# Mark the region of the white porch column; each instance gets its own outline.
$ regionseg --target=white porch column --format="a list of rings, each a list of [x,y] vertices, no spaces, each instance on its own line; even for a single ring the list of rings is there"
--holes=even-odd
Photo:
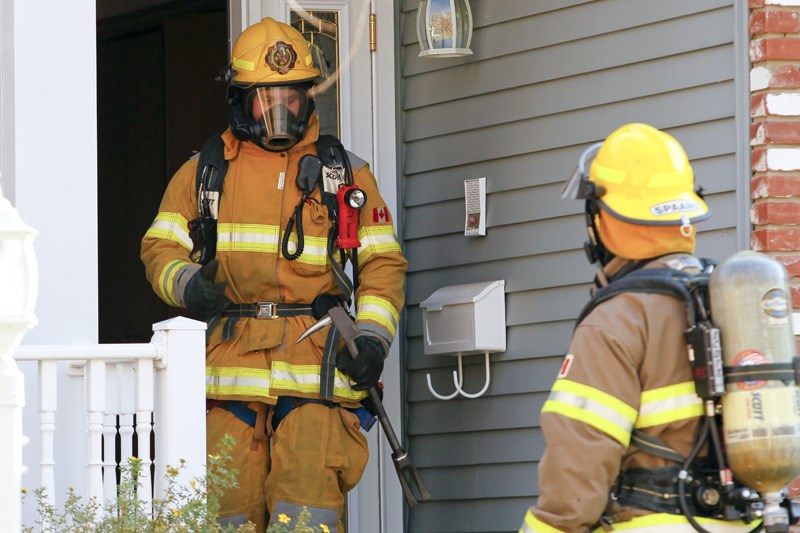
[[[98,339],[98,306],[96,36],[95,0],[75,0],[43,3],[26,0],[0,0],[2,8],[0,39],[2,46],[2,144],[2,180],[10,192],[10,199],[24,220],[40,232],[36,244],[39,266],[39,295],[36,313],[40,325],[24,338],[26,344],[96,343]],[[66,495],[66,480],[82,479],[86,466],[74,460],[76,450],[86,450],[87,437],[82,410],[82,381],[67,376],[64,362],[60,362],[57,374],[59,415],[56,421],[55,435],[58,442],[54,459],[60,470],[56,478],[55,501],[60,507]],[[32,490],[40,485],[40,442],[31,442],[23,451],[23,460],[28,470],[23,475],[23,486]],[[23,431],[31,436],[39,431],[38,406],[33,396],[23,416]],[[31,526],[36,518],[34,497],[28,497],[24,502],[23,523]],[[26,378],[29,389],[35,386],[36,364],[22,362],[19,366]]]

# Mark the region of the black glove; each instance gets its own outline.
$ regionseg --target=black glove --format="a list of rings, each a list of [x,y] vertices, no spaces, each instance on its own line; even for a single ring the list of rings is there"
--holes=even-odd
[[[225,281],[215,284],[214,280],[218,269],[218,261],[214,259],[204,266],[191,277],[187,283],[184,292],[184,304],[191,313],[204,320],[208,319],[220,313],[226,306],[228,302],[224,297],[224,292],[229,282]]]
[[[352,388],[356,390],[367,390],[378,382],[383,369],[386,350],[383,344],[375,337],[364,335],[355,338],[354,341],[359,353],[355,359],[346,348],[339,352],[336,359],[336,367],[342,372],[350,376],[357,383]]]

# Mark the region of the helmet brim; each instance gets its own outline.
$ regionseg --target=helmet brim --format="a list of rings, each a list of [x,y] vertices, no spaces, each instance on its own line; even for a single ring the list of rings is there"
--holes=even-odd
[[[607,191],[598,201],[602,208],[616,218],[623,221],[641,225],[663,225],[668,226],[685,224],[687,217],[690,223],[694,223],[708,219],[711,215],[710,209],[704,200],[694,193],[684,192],[647,198],[647,202],[642,199],[633,202],[628,194],[617,194]]]

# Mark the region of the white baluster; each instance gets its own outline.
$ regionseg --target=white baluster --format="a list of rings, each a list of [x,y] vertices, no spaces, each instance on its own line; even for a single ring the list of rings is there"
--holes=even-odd
[[[134,423],[135,375],[132,363],[123,363],[118,366],[118,373],[122,375],[118,392],[119,397],[120,453],[120,461],[123,466],[127,466],[129,460],[133,455],[132,447],[134,431]]]
[[[95,499],[98,503],[103,504],[102,464],[102,445],[103,415],[105,408],[105,384],[106,364],[103,359],[93,359],[88,361],[86,388],[86,410],[88,414],[88,499]],[[98,509],[98,514],[101,514],[102,509]]]
[[[55,469],[54,450],[55,416],[57,409],[57,362],[53,360],[41,360],[38,365],[39,371],[39,381],[38,386],[39,398],[41,445],[41,485],[46,491],[46,501],[50,506],[55,506]]]
[[[154,367],[152,359],[136,359],[136,429],[138,448],[138,456],[141,461],[141,468],[138,481],[140,486],[140,499],[145,502],[145,509],[152,513],[152,489],[150,472],[151,460],[150,432],[152,427],[154,376]]]
[[[116,426],[119,400],[118,393],[120,381],[119,374],[120,363],[112,364],[107,375],[106,386],[106,407],[103,419],[103,494],[104,501],[116,499]]]

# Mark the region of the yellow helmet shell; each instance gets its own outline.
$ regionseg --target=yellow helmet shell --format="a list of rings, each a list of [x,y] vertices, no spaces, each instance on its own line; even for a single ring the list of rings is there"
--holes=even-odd
[[[597,201],[611,214],[621,220],[636,224],[651,225],[682,225],[689,221],[693,223],[710,217],[708,205],[695,193],[693,172],[685,152],[679,143],[671,136],[646,124],[632,123],[621,127],[608,136],[600,148],[590,167],[589,180],[599,186],[603,192]]]
[[[282,85],[315,80],[321,73],[315,66],[309,45],[299,32],[290,26],[270,18],[265,18],[246,29],[237,39],[233,47],[231,62],[232,74],[231,83],[241,87],[250,87],[254,85]]]

